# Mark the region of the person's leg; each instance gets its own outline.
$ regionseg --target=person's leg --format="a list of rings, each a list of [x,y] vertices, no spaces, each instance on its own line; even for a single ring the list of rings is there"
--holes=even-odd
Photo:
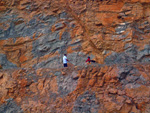
[[[95,60],[91,60],[91,62],[95,63],[96,61]]]
[[[67,67],[67,63],[66,64],[65,62],[64,67]]]

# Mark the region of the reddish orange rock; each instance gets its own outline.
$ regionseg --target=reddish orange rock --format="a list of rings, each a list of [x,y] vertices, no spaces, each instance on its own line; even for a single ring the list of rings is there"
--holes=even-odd
[[[116,79],[117,80],[113,79],[112,79],[108,82],[113,83],[117,83],[119,81]]]
[[[19,60],[20,60],[21,64],[22,63],[28,60],[28,57],[24,55],[22,55]]]
[[[61,72],[63,76],[64,75],[67,74],[63,71]]]
[[[133,105],[131,112],[138,113],[140,113],[140,110],[137,109],[135,105]]]
[[[3,77],[3,73],[0,73],[0,79]]]
[[[116,3],[115,3],[111,5],[110,4],[106,5],[100,5],[99,7],[99,11],[112,11],[119,12],[122,8],[124,4],[124,2],[118,2]]]
[[[113,112],[115,109],[116,111],[117,105],[115,102],[107,102],[103,104],[105,105],[104,106],[107,112]]]
[[[37,88],[39,88],[37,89],[41,91],[43,89],[44,83],[43,82],[45,81],[40,79],[38,82]]]
[[[2,66],[0,64],[0,69],[2,69]]]
[[[104,81],[102,79],[98,85],[98,86],[102,87],[104,85]]]
[[[86,70],[82,70],[81,76],[83,79],[86,75]]]
[[[42,76],[42,68],[39,68],[36,72],[36,73],[38,76]]]
[[[0,7],[0,11],[5,11],[6,9],[6,7],[2,6]]]
[[[123,105],[120,111],[120,113],[129,113],[131,111],[132,107],[132,105],[126,104],[124,104],[124,107]]]
[[[31,88],[29,89],[33,92],[37,92],[37,83],[32,83],[29,88]]]
[[[104,78],[105,82],[110,82],[111,78],[112,78],[111,75],[107,74],[105,74]]]
[[[131,2],[141,2],[146,3],[150,3],[150,1],[148,0],[131,0]]]
[[[93,68],[91,73],[93,74],[97,72],[97,69],[95,68]]]
[[[127,104],[131,104],[133,102],[129,99],[127,99],[126,102]]]
[[[81,100],[83,103],[87,101],[85,98]]]
[[[33,112],[38,113],[43,112],[47,112],[70,113],[74,110],[80,110],[75,112],[80,112],[85,110],[84,106],[88,107],[90,112],[109,113],[128,113],[132,112],[137,113],[149,113],[150,90],[149,81],[150,66],[145,65],[144,61],[148,62],[149,58],[149,42],[150,4],[150,0],[68,0],[0,0],[0,7],[1,18],[0,23],[0,38],[0,58],[4,66],[3,68],[9,67],[12,63],[20,68],[27,68],[27,70],[17,69],[12,69],[0,70],[3,74],[0,74],[0,105],[5,106],[9,105],[7,101],[13,98],[15,103],[23,109],[23,112]],[[60,60],[60,57],[66,50],[70,58],[69,69],[66,73],[62,72],[63,76],[63,80],[58,76],[53,76],[56,72],[55,69],[48,69],[52,66],[61,67]],[[86,67],[81,63],[90,55],[98,63],[91,63]],[[135,76],[128,79],[118,80],[118,77],[125,75],[130,76]],[[136,64],[136,59],[135,57],[142,57],[138,61],[144,63],[143,65]],[[94,67],[99,63],[105,64],[98,67]],[[81,66],[79,67],[74,67],[73,63]],[[132,67],[132,60],[135,61],[135,65]],[[126,67],[121,64],[127,61]],[[108,65],[106,64],[116,63],[116,65]],[[80,70],[78,74],[72,72]],[[101,100],[98,103],[95,99]],[[31,67],[36,67],[36,69],[30,68]],[[44,68],[48,65],[47,69]],[[133,68],[130,70],[130,66]],[[54,65],[52,64],[54,60]],[[134,78],[139,78],[135,80]]]
[[[92,78],[89,82],[89,84],[88,85],[92,87],[93,87],[96,82],[96,78]]]
[[[25,87],[27,84],[27,80],[25,79],[20,80],[18,83],[22,86],[20,87]]]
[[[109,91],[109,93],[116,94],[118,90],[113,88],[111,88],[107,91]]]
[[[102,73],[106,73],[107,72],[109,67],[108,66],[104,66],[103,68],[102,66],[100,72]]]
[[[116,99],[116,101],[120,103],[124,103],[124,102],[126,99],[122,96],[117,96]]]
[[[118,95],[125,95],[125,91],[118,90]]]
[[[1,88],[0,87],[0,91],[1,91],[3,92],[0,92],[0,95],[1,98],[7,96],[8,90],[8,88],[7,90],[5,87]]]
[[[98,77],[102,77],[105,73],[101,72],[100,71],[97,75]]]
[[[130,98],[138,97],[142,98],[143,97],[148,97],[150,93],[150,88],[147,87],[143,85],[133,88],[133,85],[129,85],[129,88],[127,88],[127,86],[125,91],[127,96],[132,97]]]
[[[18,102],[16,103],[20,103],[22,101],[21,97],[17,97],[15,100]]]

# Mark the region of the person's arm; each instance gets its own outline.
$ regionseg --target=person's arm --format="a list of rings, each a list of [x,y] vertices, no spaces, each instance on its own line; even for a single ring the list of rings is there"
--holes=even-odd
[[[89,58],[85,61],[88,62],[89,61],[90,63],[90,59]]]
[[[87,58],[86,63],[88,60]]]
[[[66,60],[69,61],[67,57],[66,56]]]

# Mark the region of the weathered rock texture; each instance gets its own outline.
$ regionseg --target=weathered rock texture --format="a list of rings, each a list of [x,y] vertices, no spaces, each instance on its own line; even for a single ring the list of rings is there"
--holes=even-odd
[[[112,64],[112,63],[145,62],[150,62],[150,1],[148,0],[39,0],[41,1],[33,0],[1,0],[0,3],[0,64],[4,69],[8,68],[21,67],[60,67],[62,62],[62,54],[67,53],[70,60],[73,65],[82,65],[88,55],[90,56],[99,63]]]
[[[43,112],[58,113],[131,113],[148,113],[150,110],[150,41],[150,0],[0,0],[0,82],[0,112],[13,113],[32,112],[39,113]],[[68,53],[69,64],[69,68],[65,69],[62,69],[62,57],[64,53]],[[97,62],[95,66],[91,65],[83,66],[88,55]]]
[[[140,65],[135,64],[131,65],[123,64],[124,65],[102,66],[103,67],[95,66],[89,66],[85,68],[81,67],[76,67],[68,68],[69,72],[65,69],[54,69],[46,68],[32,69],[34,68],[26,69],[4,70],[0,70],[0,111],[3,112],[15,111],[20,112],[32,112],[41,113],[41,112],[56,113],[91,113],[149,113],[150,107],[150,65]]]

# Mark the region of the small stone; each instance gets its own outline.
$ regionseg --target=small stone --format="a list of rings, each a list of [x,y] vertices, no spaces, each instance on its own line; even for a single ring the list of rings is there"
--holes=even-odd
[[[0,79],[3,77],[3,73],[0,73]]]
[[[101,87],[104,85],[104,81],[102,79],[99,84],[100,88]]]
[[[111,88],[110,90],[109,88],[109,93],[114,94],[118,93],[117,92],[117,89]]]
[[[62,75],[65,75],[66,73],[62,71]]]
[[[120,95],[124,95],[125,93],[125,91],[118,90],[118,94]]]
[[[81,101],[81,102],[85,103],[87,101],[84,97]]]
[[[100,77],[101,77],[106,73],[99,72],[97,76]]]
[[[105,49],[102,53],[104,56],[106,54],[106,50]]]
[[[45,81],[40,81],[37,87],[38,87],[38,90],[42,90],[43,88],[43,82]]]
[[[108,82],[113,83],[117,83],[118,81],[119,80],[112,79]]]
[[[77,66],[73,67],[76,69],[79,67]]]
[[[97,79],[93,78],[89,81],[89,86],[93,87],[96,82],[96,80]]]
[[[93,77],[97,77],[97,73],[96,72],[93,76]]]
[[[74,72],[72,74],[72,78],[75,80],[79,78],[79,74],[78,74]]]
[[[21,84],[21,81],[17,82],[20,84]]]
[[[22,98],[21,100],[21,97],[17,97],[16,99],[17,103],[21,102]]]
[[[29,88],[31,88],[29,89],[33,92],[37,92],[37,83],[32,83]]]
[[[86,75],[86,70],[83,70],[81,74],[81,78],[84,78]]]
[[[129,98],[128,100],[127,98],[126,103],[131,104],[132,102]]]

